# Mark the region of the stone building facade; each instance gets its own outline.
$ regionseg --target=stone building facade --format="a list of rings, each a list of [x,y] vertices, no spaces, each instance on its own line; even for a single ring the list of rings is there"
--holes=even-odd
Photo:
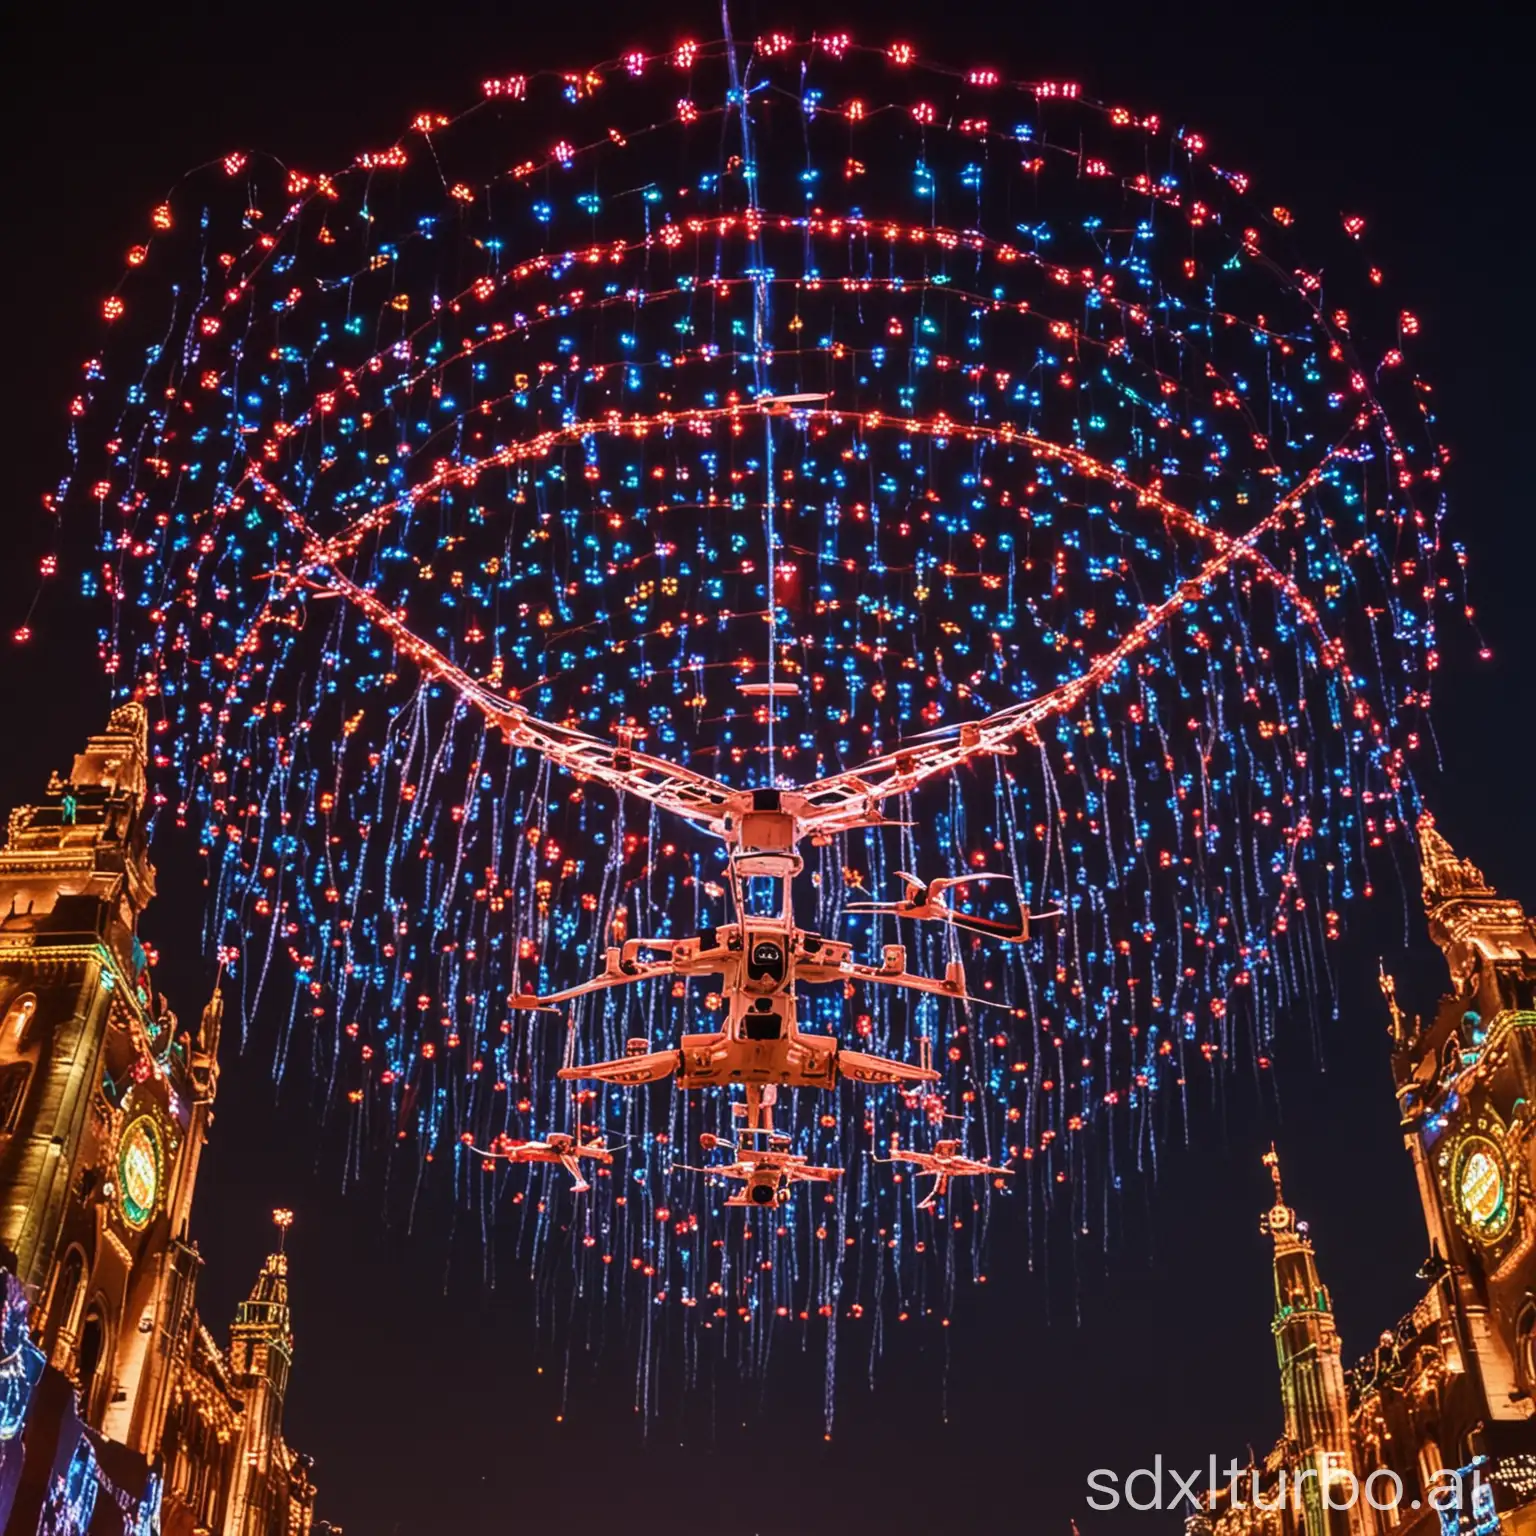
[[[1195,1536],[1536,1536],[1536,928],[1518,901],[1498,895],[1425,818],[1419,827],[1423,891],[1429,932],[1446,957],[1452,987],[1429,1022],[1402,1012],[1391,979],[1382,976],[1393,1036],[1393,1069],[1404,1141],[1414,1169],[1428,1234],[1423,1299],[1349,1369],[1307,1228],[1284,1201],[1277,1158],[1269,1154],[1276,1199],[1263,1224],[1273,1243],[1275,1337],[1285,1431],[1267,1456],[1226,1479],[1187,1523]]]
[[[0,1528],[9,1536],[77,1533],[146,1536],[308,1536],[315,1497],[308,1464],[282,1438],[283,1405],[293,1352],[285,1254],[278,1240],[222,1347],[198,1315],[195,1296],[202,1260],[189,1231],[193,1194],[217,1090],[222,1001],[216,990],[194,1028],[184,1028],[155,989],[138,922],[155,889],[146,843],[148,721],[140,705],[126,705],[49,786],[44,801],[12,810],[0,862],[0,1252],[5,1308],[0,1353]]]

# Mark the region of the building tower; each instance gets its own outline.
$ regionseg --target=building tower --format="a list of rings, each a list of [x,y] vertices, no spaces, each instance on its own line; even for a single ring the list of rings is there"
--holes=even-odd
[[[1536,929],[1519,901],[1497,895],[1476,865],[1458,856],[1427,814],[1419,823],[1423,893],[1429,932],[1445,956],[1452,986],[1429,1025],[1404,1018],[1388,985],[1394,1043],[1393,1068],[1405,1142],[1414,1166],[1432,1256],[1426,1270],[1458,1356],[1477,1381],[1485,1429],[1452,1424],[1458,1415],[1447,1411],[1437,1450],[1450,1466],[1460,1464],[1502,1438],[1493,1426],[1531,1421],[1536,1384],[1536,1072]]]
[[[1364,1536],[1367,1527],[1358,1508],[1330,1509],[1324,1492],[1336,1480],[1354,1477],[1349,1408],[1340,1341],[1328,1291],[1320,1277],[1306,1226],[1284,1202],[1278,1155],[1273,1148],[1264,1157],[1274,1184],[1274,1203],[1260,1224],[1273,1241],[1274,1313],[1272,1325],[1280,1373],[1286,1439],[1292,1450],[1293,1486],[1306,1536]]]
[[[156,991],[137,925],[155,889],[146,836],[148,725],[142,705],[127,704],[113,712],[106,731],[91,737],[65,777],[53,774],[43,803],[13,810],[0,860],[0,1239],[33,1303],[33,1327],[53,1363],[78,1386],[83,1420],[146,1457],[158,1447],[171,1364],[189,1325],[198,1260],[185,1235],[198,1156],[214,1088],[208,1041],[185,1034]],[[217,1031],[217,1007],[203,1021]]]
[[[1285,1435],[1254,1471],[1267,1492],[1244,1500],[1239,1489],[1213,1491],[1187,1523],[1188,1536],[1344,1536],[1372,1530],[1398,1536],[1444,1536],[1444,1532],[1536,1536],[1536,927],[1519,902],[1498,895],[1473,863],[1459,857],[1426,815],[1419,824],[1422,883],[1429,934],[1445,955],[1452,986],[1429,1023],[1405,1014],[1384,968],[1380,983],[1388,1005],[1401,1129],[1415,1172],[1429,1243],[1423,1298],[1345,1372],[1330,1302],[1304,1229],[1284,1202],[1275,1153],[1267,1155],[1276,1201],[1263,1226],[1274,1240],[1275,1335],[1285,1409]],[[1349,1509],[1331,1510],[1320,1494],[1329,1473],[1352,1475],[1363,1498],[1337,1497]]]
[[[230,1333],[230,1376],[245,1406],[235,1459],[229,1520],[223,1536],[267,1536],[288,1531],[290,1467],[281,1432],[285,1397],[294,1353],[288,1294],[285,1238],[293,1213],[282,1209],[273,1214],[279,1233],[276,1251],[268,1255],[248,1298],[239,1305]]]
[[[18,1261],[18,1278],[28,1287],[39,1288],[53,1271],[85,1151],[93,1133],[93,1101],[111,1028],[149,1033],[144,1001],[134,996],[145,965],[136,932],[138,916],[154,893],[154,874],[147,857],[143,824],[148,723],[140,705],[114,711],[106,733],[91,738],[65,780],[53,774],[44,804],[13,809],[0,859],[0,1138],[0,1240]]]
[[[140,937],[140,919],[156,888],[147,850],[149,731],[145,709],[133,702],[117,708],[64,775],[53,774],[42,803],[13,809],[0,855],[0,1256],[9,1320],[20,1319],[36,1345],[10,1427],[11,1476],[0,1480],[0,1529],[4,1536],[36,1536],[40,1507],[55,1495],[54,1462],[63,1455],[76,1493],[112,1483],[112,1507],[182,1536],[303,1536],[311,1527],[314,1495],[308,1464],[282,1441],[281,1418],[292,1348],[282,1244],[269,1259],[234,1328],[233,1365],[195,1314],[200,1263],[189,1229],[201,1152],[214,1113],[223,1004],[217,984],[195,1030],[184,1030],[153,984],[153,956]]]

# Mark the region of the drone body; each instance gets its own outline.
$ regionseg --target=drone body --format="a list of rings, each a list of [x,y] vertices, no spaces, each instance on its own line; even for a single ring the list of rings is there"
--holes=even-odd
[[[730,882],[739,920],[688,939],[632,940],[607,952],[604,973],[588,982],[544,997],[515,996],[513,1008],[541,1010],[589,993],[657,978],[721,977],[727,1013],[721,1030],[683,1036],[677,1049],[653,1051],[645,1040],[635,1040],[624,1058],[561,1069],[560,1076],[635,1086],[675,1076],[680,1087],[761,1086],[832,1089],[841,1078],[872,1084],[911,1084],[938,1081],[926,1039],[920,1043],[920,1060],[915,1064],[846,1048],[834,1036],[805,1033],[798,1023],[797,985],[875,983],[968,1002],[962,968],[952,961],[942,979],[908,973],[902,946],[886,945],[883,964],[874,966],[855,961],[850,945],[795,926],[791,886],[803,863],[792,847],[800,832],[793,813],[776,807],[723,818],[738,839],[730,860]],[[751,798],[760,806],[789,798],[761,791]]]
[[[807,1158],[793,1152],[791,1136],[771,1129],[771,1112],[776,1090],[749,1091],[747,1105],[738,1107],[738,1117],[748,1121],[740,1133],[744,1146],[728,1143],[707,1132],[700,1139],[705,1152],[722,1146],[738,1154],[733,1162],[690,1170],[742,1185],[724,1202],[728,1208],[760,1208],[787,1202],[795,1184],[805,1182],[828,1183],[843,1176],[844,1169],[810,1164]]]
[[[587,1193],[591,1187],[582,1169],[582,1160],[590,1160],[607,1166],[613,1162],[613,1153],[602,1135],[584,1141],[579,1127],[575,1134],[553,1133],[542,1139],[523,1141],[504,1136],[498,1137],[487,1150],[473,1149],[490,1162],[498,1160],[516,1164],[548,1163],[561,1165],[572,1176],[572,1193]]]
[[[914,1167],[919,1176],[931,1176],[934,1182],[918,1206],[919,1210],[931,1209],[947,1192],[952,1178],[990,1174],[999,1177],[1011,1176],[1013,1170],[1006,1166],[994,1166],[961,1154],[962,1142],[957,1139],[940,1139],[930,1152],[900,1147],[898,1138],[893,1137],[890,1157],[881,1161],[906,1163]]]

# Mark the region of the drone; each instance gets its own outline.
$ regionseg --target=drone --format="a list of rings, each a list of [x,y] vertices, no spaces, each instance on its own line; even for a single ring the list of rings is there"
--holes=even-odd
[[[949,892],[979,883],[1002,880],[1014,884],[1011,876],[983,871],[924,882],[914,875],[898,870],[895,877],[904,883],[903,898],[893,902],[850,902],[844,910],[852,912],[886,913],[915,920],[939,920],[956,927],[1011,943],[1025,943],[1029,940],[1031,917],[1042,918],[1060,915],[1058,911],[1031,914],[1020,908],[1016,919],[1000,921],[959,911],[941,899]]]
[[[883,1162],[901,1162],[914,1165],[919,1176],[933,1176],[934,1183],[918,1206],[918,1210],[931,1209],[947,1192],[951,1178],[989,1174],[1011,1177],[1013,1170],[1005,1165],[995,1166],[962,1155],[960,1139],[944,1139],[937,1141],[931,1152],[902,1148],[898,1137],[893,1135],[890,1146],[891,1157],[875,1160]]]
[[[811,1165],[807,1159],[792,1152],[790,1136],[780,1133],[769,1134],[765,1144],[745,1147],[722,1141],[706,1132],[700,1139],[706,1152],[718,1146],[737,1153],[735,1162],[697,1167],[674,1165],[678,1169],[701,1173],[742,1185],[724,1202],[728,1208],[759,1208],[785,1203],[789,1200],[793,1185],[800,1182],[829,1182],[842,1176],[844,1169]]]
[[[637,749],[633,729],[610,741],[540,717],[473,678],[410,629],[378,597],[331,567],[312,568],[303,582],[322,594],[344,598],[392,638],[400,654],[482,713],[514,748],[535,752],[554,765],[647,802],[720,838],[728,848],[728,883],[737,920],[685,937],[634,938],[605,950],[602,970],[589,980],[548,994],[516,993],[508,1000],[513,1010],[560,1012],[560,1005],[584,996],[650,981],[719,977],[727,1011],[719,1029],[683,1035],[675,1048],[655,1049],[646,1037],[631,1037],[621,1058],[560,1067],[561,1080],[606,1082],[629,1088],[673,1078],[683,1090],[719,1086],[743,1088],[748,1133],[771,1131],[773,1094],[781,1087],[833,1090],[842,1079],[867,1084],[915,1085],[939,1081],[929,1036],[918,1038],[916,1062],[849,1049],[835,1035],[806,1032],[798,1021],[800,986],[877,986],[947,998],[965,1008],[986,1002],[969,996],[961,962],[950,960],[941,978],[910,973],[902,944],[886,944],[879,965],[856,960],[851,944],[802,928],[793,919],[792,886],[804,868],[801,844],[825,845],[843,831],[898,824],[884,814],[883,804],[980,757],[1013,754],[1015,738],[1038,739],[1037,725],[1073,702],[1088,685],[1080,680],[982,719],[918,739],[850,770],[800,786],[742,789]],[[984,877],[979,873],[922,882],[907,874],[904,900],[865,909],[941,921],[1016,943],[1028,938],[1029,914],[1005,924],[957,912],[942,900],[946,892]],[[790,1162],[772,1148],[751,1158],[781,1157],[781,1175]]]
[[[574,1134],[556,1132],[537,1140],[518,1140],[502,1134],[493,1140],[489,1149],[475,1148],[465,1135],[465,1141],[477,1155],[490,1160],[502,1160],[512,1163],[540,1163],[561,1164],[572,1177],[572,1193],[587,1193],[591,1187],[582,1170],[581,1159],[588,1159],[605,1165],[612,1164],[613,1154],[602,1134],[583,1142],[579,1125]]]
[[[733,1162],[700,1167],[674,1163],[674,1170],[696,1172],[742,1185],[725,1202],[727,1207],[764,1207],[788,1202],[794,1184],[802,1182],[828,1182],[841,1177],[845,1169],[812,1165],[805,1157],[792,1153],[792,1137],[772,1128],[772,1112],[777,1090],[771,1085],[747,1088],[748,1102],[732,1105],[734,1118],[745,1121],[734,1144],[706,1131],[699,1136],[701,1148],[708,1153],[720,1148],[738,1154]]]

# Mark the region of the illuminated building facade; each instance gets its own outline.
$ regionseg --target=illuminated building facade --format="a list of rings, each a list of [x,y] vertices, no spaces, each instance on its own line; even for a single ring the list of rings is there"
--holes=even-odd
[[[155,890],[146,844],[148,718],[137,704],[120,707],[62,778],[55,773],[43,803],[14,809],[0,856],[0,1251],[5,1297],[0,1357],[0,1528],[9,1536],[77,1533],[142,1536],[302,1536],[311,1529],[314,1492],[307,1463],[282,1438],[282,1412],[293,1347],[282,1243],[265,1264],[222,1349],[196,1314],[195,1293],[201,1259],[188,1231],[199,1160],[216,1096],[222,1002],[216,990],[194,1029],[184,1029],[155,990],[137,921]]]
[[[1453,985],[1429,1023],[1404,1016],[1389,978],[1383,977],[1394,1042],[1393,1066],[1405,1142],[1414,1167],[1428,1234],[1425,1297],[1351,1369],[1346,1369],[1331,1305],[1306,1229],[1283,1199],[1277,1159],[1268,1155],[1277,1194],[1263,1224],[1274,1243],[1275,1335],[1285,1417],[1283,1436],[1262,1462],[1225,1479],[1188,1523],[1191,1536],[1457,1536],[1536,1533],[1536,1016],[1536,927],[1519,902],[1497,895],[1474,865],[1459,858],[1427,817],[1419,826],[1423,890],[1430,934],[1445,955]]]

